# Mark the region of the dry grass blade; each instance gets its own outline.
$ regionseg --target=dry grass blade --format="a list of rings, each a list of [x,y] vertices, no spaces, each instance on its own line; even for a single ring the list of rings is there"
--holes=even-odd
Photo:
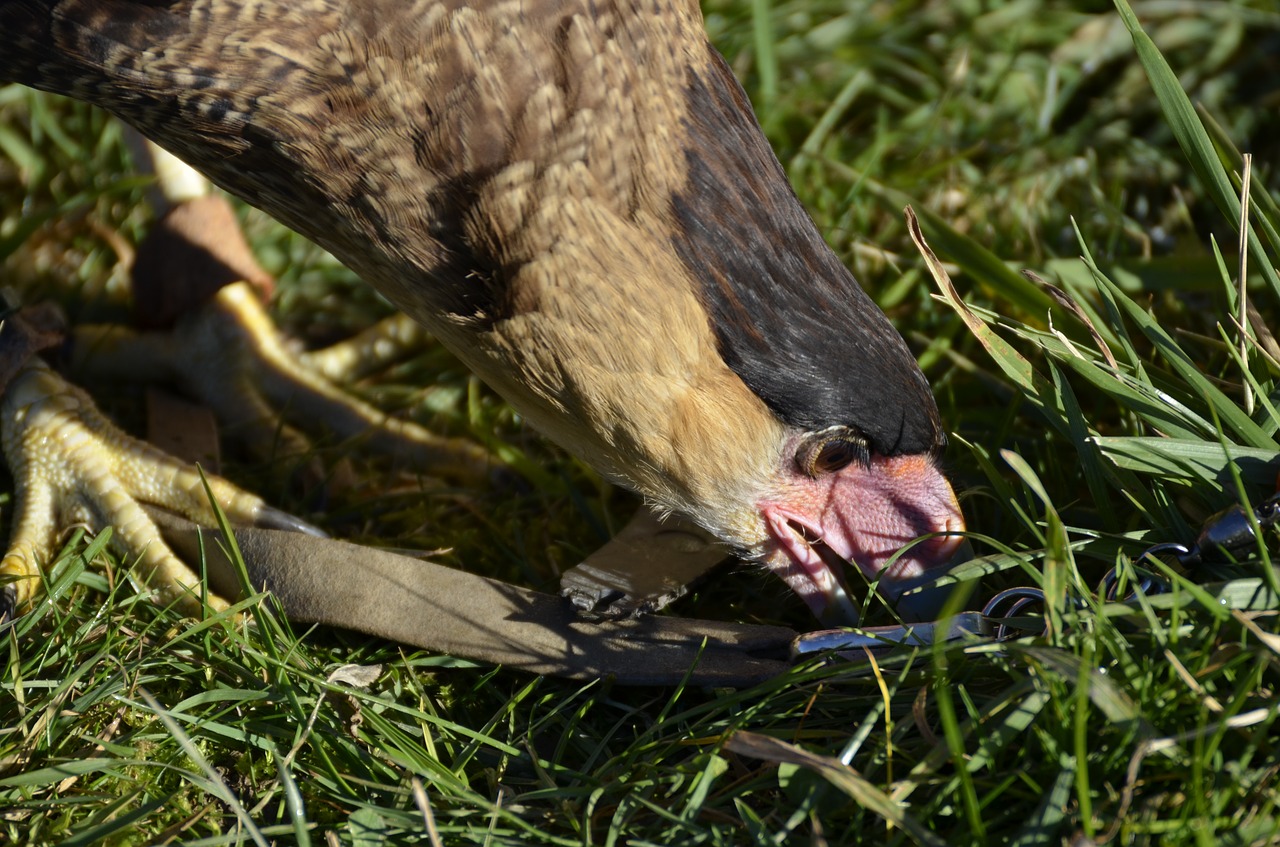
[[[776,763],[786,763],[806,768],[815,772],[858,803],[907,833],[919,843],[936,847],[943,847],[946,842],[939,838],[908,814],[902,805],[895,802],[852,769],[836,759],[811,753],[791,744],[757,733],[740,731],[733,734],[725,743],[725,749],[743,755]]]
[[[1250,346],[1248,336],[1244,329],[1248,325],[1249,303],[1247,284],[1249,228],[1250,189],[1252,172],[1252,154],[1244,154],[1243,161],[1242,184],[1240,198],[1239,240],[1238,245],[1239,265],[1237,278],[1239,309],[1237,324],[1240,329],[1239,348],[1240,359],[1247,366]],[[1252,389],[1247,380],[1243,380],[1243,403],[1246,413],[1252,415],[1254,410],[1254,398]]]

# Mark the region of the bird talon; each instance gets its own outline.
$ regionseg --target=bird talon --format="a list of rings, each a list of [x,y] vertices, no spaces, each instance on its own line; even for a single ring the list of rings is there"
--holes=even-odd
[[[301,520],[266,506],[261,499],[218,477],[203,478],[196,469],[120,431],[101,414],[86,393],[64,380],[39,359],[32,359],[16,374],[0,402],[0,441],[15,481],[15,522],[9,549],[0,562],[0,581],[8,580],[0,597],[0,615],[16,615],[30,603],[43,579],[41,567],[53,558],[59,528],[75,519],[94,531],[114,526],[110,544],[114,552],[135,562],[134,574],[157,593],[161,603],[174,603],[186,613],[199,613],[202,588],[199,577],[161,541],[158,528],[142,506],[155,505],[209,526],[216,520],[207,498],[206,481],[227,517],[235,524],[269,524],[315,534],[318,530]],[[219,611],[227,606],[220,598],[210,597],[209,607]]]
[[[254,522],[255,526],[259,528],[301,533],[315,537],[324,538],[330,537],[324,530],[292,514],[265,504],[261,508]]]
[[[0,632],[9,627],[17,619],[17,593],[13,585],[9,584],[0,589]]]
[[[369,451],[391,455],[415,469],[468,482],[481,482],[498,462],[476,444],[460,439],[443,438],[411,422],[397,419],[358,399],[311,370],[293,354],[248,283],[233,283],[218,290],[208,302],[184,316],[173,331],[135,332],[119,326],[81,326],[73,329],[69,368],[80,379],[176,381],[212,410],[221,424],[261,460],[282,455],[303,457],[314,452],[303,433],[280,421],[281,414],[344,439],[353,439]]]

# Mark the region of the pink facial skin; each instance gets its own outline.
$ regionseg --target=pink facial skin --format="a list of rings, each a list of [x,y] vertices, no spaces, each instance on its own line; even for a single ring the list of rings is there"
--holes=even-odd
[[[913,455],[889,458],[873,457],[869,466],[854,462],[839,470],[812,478],[797,470],[790,472],[781,491],[759,504],[772,543],[762,561],[803,598],[818,619],[834,623],[836,619],[857,620],[857,614],[838,574],[844,563],[855,563],[869,579],[880,579],[883,584],[912,579],[949,563],[963,543],[964,520],[952,489],[929,456]],[[898,550],[917,538],[935,533],[951,533],[922,541],[898,559],[888,571],[880,573]]]

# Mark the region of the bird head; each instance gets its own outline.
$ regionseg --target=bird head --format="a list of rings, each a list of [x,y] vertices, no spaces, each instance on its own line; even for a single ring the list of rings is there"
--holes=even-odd
[[[964,520],[952,490],[930,454],[873,455],[865,438],[849,427],[838,426],[788,437],[777,473],[780,484],[755,504],[765,527],[765,539],[756,558],[786,582],[821,620],[858,619],[844,590],[844,566],[854,564],[868,580],[879,580],[882,593],[895,597],[900,587],[948,564],[961,548]]]
[[[727,478],[706,486],[686,513],[785,581],[821,619],[856,619],[841,577],[847,565],[854,565],[889,597],[953,562],[963,545],[964,520],[952,489],[937,465],[946,440],[932,391],[905,342],[831,249],[798,202],[783,171],[755,121],[747,99],[725,63],[712,51],[706,63],[688,74],[681,169],[685,177],[671,194],[672,246],[709,323],[719,362],[741,381],[756,403],[739,402],[731,414],[732,432],[721,433],[740,453],[753,455],[754,474],[741,467],[731,472],[754,481],[744,490]],[[717,499],[716,490],[734,493]]]
[[[853,618],[842,572],[853,565],[885,593],[948,564],[961,544],[962,514],[937,462],[946,440],[932,392],[906,343],[824,240],[796,198],[727,65],[708,47],[705,61],[680,69],[684,87],[653,86],[652,133],[621,134],[595,118],[573,138],[607,132],[588,158],[544,167],[508,165],[488,184],[465,240],[470,249],[498,257],[486,278],[501,283],[476,344],[464,322],[436,332],[538,429],[617,482],[639,493],[653,510],[690,518],[738,554],[780,576],[821,619]],[[646,102],[635,85],[627,106],[642,113]]]

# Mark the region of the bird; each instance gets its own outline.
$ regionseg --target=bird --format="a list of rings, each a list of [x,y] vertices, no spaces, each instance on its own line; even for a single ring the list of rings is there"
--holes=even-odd
[[[841,606],[842,569],[851,564],[883,585],[937,572],[958,550],[965,519],[940,463],[947,437],[929,385],[904,340],[833,252],[799,202],[729,66],[709,42],[697,2],[682,0],[8,0],[0,5],[0,79],[78,98],[109,110],[228,191],[317,242],[429,331],[534,427],[612,481],[636,492],[653,512],[692,521],[742,558],[778,575],[821,618]]]

